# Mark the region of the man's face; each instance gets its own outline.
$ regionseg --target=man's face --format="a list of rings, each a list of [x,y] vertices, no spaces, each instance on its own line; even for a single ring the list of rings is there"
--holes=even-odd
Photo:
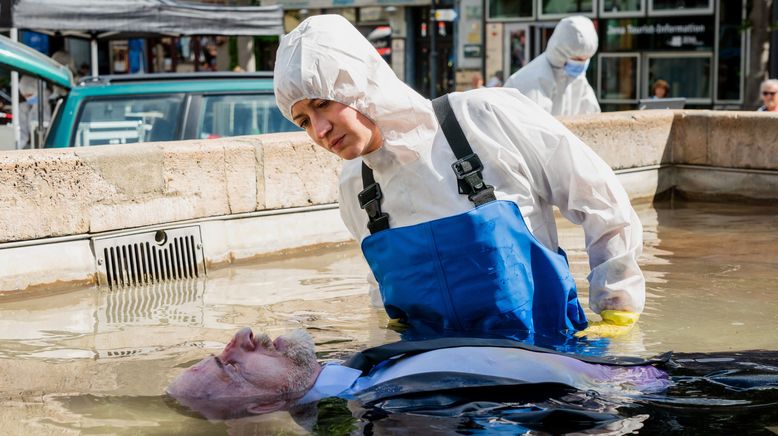
[[[294,104],[291,111],[294,122],[306,131],[313,141],[320,146],[346,160],[350,160],[369,153],[379,148],[382,143],[382,136],[376,124],[355,109],[335,101],[322,99],[305,99]]]
[[[761,91],[764,104],[768,110],[775,110],[778,106],[778,86],[767,84],[768,85],[763,85]]]
[[[167,389],[168,393],[185,405],[200,412],[207,417],[220,418],[248,413],[268,413],[282,408],[303,396],[315,382],[321,368],[315,358],[313,340],[304,330],[297,330],[288,335],[282,336],[273,341],[265,334],[254,336],[250,328],[242,328],[225,347],[221,354],[204,359],[177,377]]]

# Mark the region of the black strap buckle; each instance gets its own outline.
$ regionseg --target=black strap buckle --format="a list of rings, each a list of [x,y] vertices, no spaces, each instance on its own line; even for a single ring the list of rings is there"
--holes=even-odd
[[[361,208],[365,210],[369,218],[368,227],[371,234],[389,228],[389,215],[381,211],[380,200],[382,196],[380,185],[376,183],[373,183],[358,194],[358,198]]]
[[[452,169],[459,180],[464,179],[469,176],[474,174],[479,173],[483,170],[483,165],[477,154],[473,153],[463,158],[458,160],[452,164]]]
[[[494,192],[494,188],[484,182],[482,174],[483,166],[478,155],[474,153],[458,160],[451,166],[457,178],[459,193],[468,195],[468,199],[472,201],[477,206],[496,199]]]

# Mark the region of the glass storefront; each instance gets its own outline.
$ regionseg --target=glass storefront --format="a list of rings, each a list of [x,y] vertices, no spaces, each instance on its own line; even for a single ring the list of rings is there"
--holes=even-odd
[[[622,14],[638,14],[643,12],[645,0],[601,0],[600,2],[601,6],[600,13],[613,15]]]
[[[650,86],[657,80],[664,80],[670,84],[669,97],[685,97],[688,103],[706,104],[711,103],[711,91],[712,53],[691,53],[671,53],[647,54],[647,79],[643,95],[650,96]]]
[[[746,0],[487,0],[487,25],[500,26],[499,31],[491,30],[498,40],[492,47],[499,46],[497,50],[487,50],[487,65],[493,69],[502,68],[508,76],[542,53],[555,26],[561,18],[576,14],[591,16],[599,35],[599,49],[591,61],[587,76],[604,110],[637,109],[638,100],[651,97],[652,84],[661,78],[670,84],[670,96],[687,98],[687,107],[728,108],[735,107],[743,103],[746,62],[746,31],[743,24],[746,19]]]
[[[637,53],[622,53],[618,54],[599,54],[599,69],[602,73],[599,85],[600,92],[598,97],[602,102],[619,103],[631,103],[635,101],[639,98],[639,61],[640,55]]]
[[[649,4],[649,12],[673,14],[690,14],[713,13],[713,0],[648,0]],[[739,0],[724,0],[733,3]]]
[[[571,14],[583,14],[590,15],[594,13],[594,0],[541,0],[541,5],[540,16],[555,16]]]
[[[743,4],[737,1],[728,1],[719,3],[718,17],[717,48],[718,55],[716,73],[716,101],[723,103],[741,103],[743,98],[743,73],[745,69],[743,48],[745,44],[745,34],[742,30],[742,22],[744,18]]]
[[[528,18],[533,18],[534,16],[533,4],[536,0],[488,0],[488,15],[490,19],[505,19]]]

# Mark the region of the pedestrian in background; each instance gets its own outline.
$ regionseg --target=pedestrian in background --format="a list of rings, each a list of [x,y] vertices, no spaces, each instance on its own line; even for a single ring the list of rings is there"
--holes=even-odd
[[[472,76],[471,81],[471,89],[475,89],[480,88],[484,86],[484,81],[482,76],[480,73],[476,73]]]
[[[498,70],[492,75],[486,83],[485,87],[499,87],[503,85],[503,83],[504,75],[502,70]]]
[[[763,105],[757,110],[763,112],[778,112],[778,94],[778,80],[774,79],[765,80],[761,85],[761,92],[763,103]]]
[[[563,19],[559,22],[549,40],[546,51],[509,77],[504,86],[516,88],[552,115],[558,116],[599,113],[600,109],[596,96],[585,75],[590,59],[596,52],[598,45],[597,33],[591,20],[583,16],[574,16]]]
[[[46,91],[43,99],[38,97],[38,79],[31,76],[22,76],[19,81],[19,93],[25,99],[19,106],[20,143],[22,148],[31,148],[35,143],[33,139],[34,132],[39,120],[38,105],[43,104],[44,126],[50,121],[51,109],[48,103],[48,92]]]

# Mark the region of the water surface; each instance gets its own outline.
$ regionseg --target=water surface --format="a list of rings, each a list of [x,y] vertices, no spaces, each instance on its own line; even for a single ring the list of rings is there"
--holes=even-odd
[[[235,330],[245,325],[274,336],[293,328],[305,328],[314,335],[321,360],[339,359],[358,349],[399,339],[398,333],[388,328],[384,311],[370,307],[365,280],[367,269],[355,243],[342,247],[239,265],[210,272],[206,280],[111,291],[94,287],[48,296],[0,296],[0,418],[6,434],[221,434],[307,433],[312,427],[319,433],[422,432],[429,433],[523,432],[525,428],[511,421],[506,408],[477,418],[421,417],[404,413],[377,418],[362,410],[348,410],[344,402],[332,401],[319,405],[319,420],[280,413],[249,420],[210,423],[171,408],[161,395],[165,386],[180,371],[210,353],[217,353]],[[638,326],[630,335],[608,343],[606,353],[648,356],[666,351],[699,352],[759,349],[778,350],[775,332],[778,321],[778,207],[733,204],[687,203],[675,207],[640,205],[636,207],[644,225],[645,247],[641,262],[647,281],[647,304]],[[625,419],[598,430],[618,434],[636,430],[669,431],[656,423],[676,420],[679,432],[702,433],[718,416],[698,407],[699,419],[688,419],[689,410],[654,406],[627,410]],[[574,225],[560,221],[560,242],[567,251],[582,300],[586,303],[588,267],[582,231]],[[770,432],[769,426],[778,426],[778,416],[761,421],[750,416],[741,423],[725,413],[720,421],[748,432]],[[604,404],[605,409],[620,405]]]

